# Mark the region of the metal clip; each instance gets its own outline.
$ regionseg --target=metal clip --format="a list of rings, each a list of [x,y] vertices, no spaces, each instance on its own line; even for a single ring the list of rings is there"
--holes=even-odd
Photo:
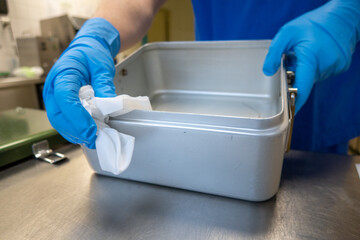
[[[47,162],[53,164],[62,160],[66,159],[66,156],[62,154],[55,152],[53,152],[53,150],[49,148],[49,145],[47,140],[43,140],[32,145],[32,149],[33,153],[36,158]]]
[[[288,105],[290,127],[288,134],[288,139],[286,151],[287,152],[290,150],[291,144],[292,135],[294,122],[295,110],[295,101],[297,93],[297,88],[292,88],[292,85],[295,80],[295,73],[291,71],[287,71],[286,74],[288,86]]]

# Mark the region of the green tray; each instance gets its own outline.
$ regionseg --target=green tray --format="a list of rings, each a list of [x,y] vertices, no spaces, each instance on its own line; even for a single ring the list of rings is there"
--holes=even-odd
[[[0,168],[8,164],[33,155],[32,150],[32,144],[46,139],[49,143],[50,148],[55,148],[68,142],[60,136],[56,130],[52,128],[47,118],[46,112],[42,110],[22,108],[16,108],[16,109],[0,112]]]

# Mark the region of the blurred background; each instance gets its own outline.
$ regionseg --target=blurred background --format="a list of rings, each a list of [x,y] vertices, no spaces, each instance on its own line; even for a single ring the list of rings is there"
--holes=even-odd
[[[55,148],[67,142],[52,127],[47,119],[42,94],[45,80],[48,73],[61,54],[67,47],[84,22],[94,14],[101,0],[0,0],[0,168],[36,153],[31,148],[32,144],[46,140],[51,148]],[[119,62],[144,44],[156,41],[181,41],[194,40],[193,14],[190,0],[169,0],[160,10],[154,20],[151,28],[143,39],[132,48],[117,55],[114,60],[115,63]]]
[[[31,65],[40,65],[29,55],[36,55],[35,50],[31,53],[26,48],[30,48],[37,43],[43,49],[48,45],[52,45],[53,48],[47,48],[46,56],[50,55],[49,50],[52,50],[52,57],[58,56],[67,46],[84,21],[93,15],[100,1],[101,0],[39,0],[35,1],[27,0],[0,0],[2,8],[1,19],[0,41],[1,45],[0,52],[1,56],[0,71],[2,75],[10,75],[14,69],[20,66],[27,67]],[[149,32],[134,48],[118,56],[118,60],[120,60],[142,44],[149,42],[160,41],[179,41],[194,40],[193,17],[192,9],[190,0],[179,1],[173,0],[169,0],[162,8],[157,15]],[[51,59],[46,59],[46,63],[42,62],[45,73],[51,68]],[[32,58],[30,63],[27,58]]]
[[[0,0],[0,111],[14,108],[18,106],[44,109],[41,97],[41,92],[46,75],[63,50],[67,47],[83,23],[95,13],[100,0],[39,0],[35,1],[27,0]],[[131,49],[121,53],[115,58],[115,62],[119,62],[142,45],[149,42],[162,41],[185,41],[194,40],[193,15],[191,1],[187,0],[181,1],[169,0],[160,10],[154,20],[151,28],[145,37]]]
[[[94,13],[100,1],[100,0],[27,0],[8,0],[8,17],[10,18],[13,28],[15,37],[30,36],[38,36],[42,35],[40,25],[40,20],[54,17],[66,14],[73,16],[85,18],[90,18]],[[174,0],[169,0],[162,8],[157,19],[154,21],[155,25],[164,25],[163,21],[167,21],[167,26],[172,28],[168,28],[170,40],[194,40],[193,27],[193,14],[190,0],[184,0],[180,1]],[[158,34],[162,34],[159,31]]]

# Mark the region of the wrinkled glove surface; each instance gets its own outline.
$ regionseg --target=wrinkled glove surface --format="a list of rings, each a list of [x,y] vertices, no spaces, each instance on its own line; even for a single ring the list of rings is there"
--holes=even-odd
[[[288,68],[295,70],[296,74],[294,87],[298,88],[298,94],[296,100],[296,114],[304,104],[309,96],[314,83],[328,78],[347,70],[351,62],[351,57],[360,38],[360,0],[333,0],[316,9],[301,16],[289,22],[282,27],[272,41],[269,51],[264,63],[263,70],[266,75],[272,75],[279,69],[282,54],[288,54],[287,60]]]
[[[97,128],[95,123],[91,116],[83,107],[79,99],[79,89],[83,86],[88,85],[92,85],[96,97],[112,97],[116,96],[113,82],[113,78],[115,74],[115,68],[113,59],[120,48],[120,39],[118,31],[107,20],[100,18],[94,18],[89,20],[85,23],[69,46],[62,54],[49,73],[46,79],[43,93],[43,97],[48,117],[51,124],[64,138],[73,143],[83,144],[90,148],[95,148],[95,144]]]

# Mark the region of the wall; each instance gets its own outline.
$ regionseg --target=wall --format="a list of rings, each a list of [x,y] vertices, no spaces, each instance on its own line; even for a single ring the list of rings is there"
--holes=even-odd
[[[71,15],[90,18],[95,11],[100,0],[8,0],[9,16],[15,37],[28,36],[36,36],[41,35],[39,22],[41,19],[68,13]],[[193,18],[193,14],[190,0],[168,0],[162,9],[166,9],[169,12],[170,24],[169,40],[173,41],[192,40],[194,39]]]
[[[41,35],[40,26],[39,22],[41,19],[68,13],[71,15],[85,17],[90,17],[94,12],[100,0],[8,0],[9,16],[11,23],[13,31],[15,37],[28,36],[37,36]]]
[[[39,20],[45,17],[46,13],[46,0],[33,0],[35,1],[27,0],[8,0],[9,16],[15,37],[26,36],[33,36],[40,35],[40,29]]]
[[[169,41],[190,41],[194,40],[194,18],[193,11],[191,3],[191,0],[168,0],[162,8],[167,10],[169,13],[169,20],[170,24],[169,29]]]

